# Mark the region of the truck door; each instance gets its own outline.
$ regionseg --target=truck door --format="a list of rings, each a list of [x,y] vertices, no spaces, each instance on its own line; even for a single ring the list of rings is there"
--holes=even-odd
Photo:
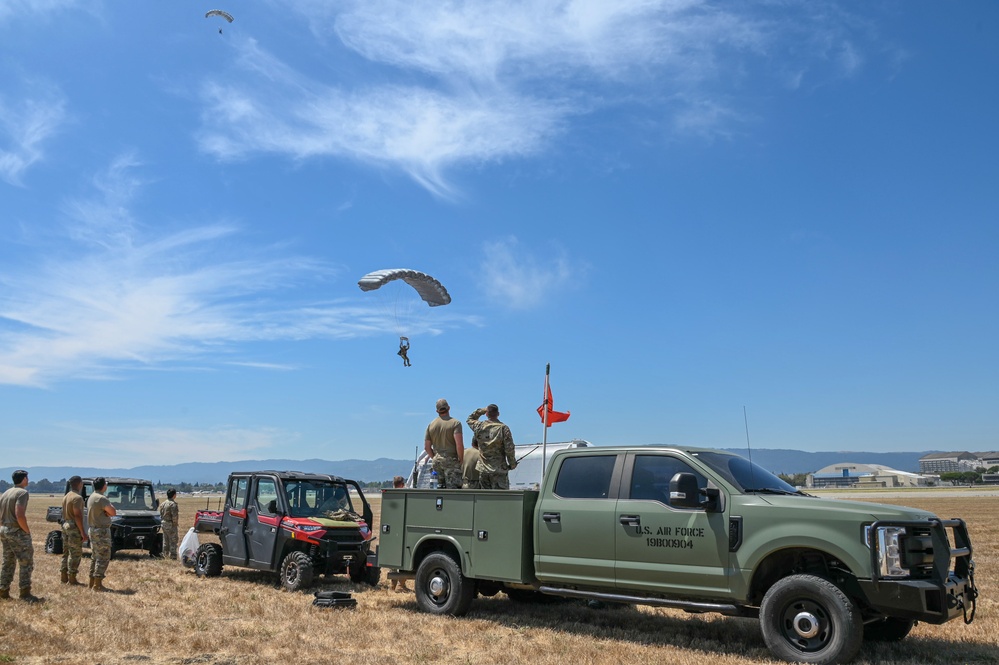
[[[725,594],[729,588],[727,511],[708,512],[701,508],[679,508],[670,505],[669,483],[676,473],[694,473],[702,490],[708,485],[707,477],[680,457],[665,452],[643,454],[629,453],[624,468],[624,479],[615,514],[616,546],[616,582],[619,589],[655,592],[683,592],[691,596],[708,597]]]
[[[616,499],[624,456],[615,454],[564,456],[558,469],[552,469],[557,475],[553,485],[547,483],[537,510],[535,567],[536,575],[541,581],[611,588],[615,582],[615,561]]]
[[[247,507],[249,491],[249,478],[245,476],[235,476],[230,479],[227,495],[226,505],[223,513],[220,534],[223,545],[223,563],[231,565],[247,566],[247,552],[245,528],[247,516]]]
[[[278,496],[278,480],[273,477],[259,477],[255,479],[253,495],[247,509],[246,533],[250,567],[259,569],[276,570],[278,563],[273,560],[275,556],[275,548],[281,517],[273,508],[276,501],[278,506],[282,505]]]

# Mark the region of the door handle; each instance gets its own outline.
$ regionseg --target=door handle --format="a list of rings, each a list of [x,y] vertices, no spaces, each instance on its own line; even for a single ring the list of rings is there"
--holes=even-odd
[[[640,515],[620,515],[619,521],[622,525],[627,526],[632,526],[636,527],[640,526]]]
[[[560,513],[556,512],[547,512],[543,513],[542,517],[545,522],[556,524],[560,524]]]

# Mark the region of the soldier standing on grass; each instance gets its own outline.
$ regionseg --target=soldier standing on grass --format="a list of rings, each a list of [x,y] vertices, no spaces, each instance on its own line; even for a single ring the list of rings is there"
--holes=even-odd
[[[436,401],[437,417],[428,425],[425,435],[425,452],[432,460],[432,466],[438,477],[439,481],[443,481],[442,488],[457,489],[462,488],[462,466],[464,450],[462,426],[460,422],[450,416],[448,403],[444,398]]]
[[[466,421],[474,433],[474,438],[478,440],[480,458],[476,468],[479,472],[480,489],[509,489],[508,471],[516,468],[515,446],[509,427],[498,420],[499,410],[497,405],[491,404],[486,407],[475,410]],[[483,422],[478,419],[485,413],[487,420]]]
[[[90,587],[95,591],[101,592],[110,590],[102,585],[111,556],[111,517],[115,515],[117,511],[104,494],[107,485],[106,478],[100,477],[95,479],[93,485],[94,491],[87,500],[88,523],[91,546]]]
[[[69,479],[70,489],[64,497],[62,504],[62,516],[63,552],[60,570],[62,583],[74,585],[80,584],[77,579],[78,571],[82,557],[82,545],[87,536],[83,524],[83,512],[84,502],[82,496],[82,477],[75,475]]]
[[[167,490],[167,500],[160,505],[159,510],[161,517],[161,528],[163,536],[163,546],[166,558],[177,559],[179,509],[178,504],[173,500],[176,495],[176,490],[172,488]]]
[[[17,470],[12,473],[13,486],[0,496],[0,540],[3,550],[2,567],[0,567],[0,599],[10,599],[10,586],[13,581],[15,562],[19,569],[19,598],[29,602],[39,602],[44,599],[31,595],[31,577],[33,569],[33,546],[26,516],[26,508],[29,496],[26,488],[28,484],[28,473],[24,470]]]

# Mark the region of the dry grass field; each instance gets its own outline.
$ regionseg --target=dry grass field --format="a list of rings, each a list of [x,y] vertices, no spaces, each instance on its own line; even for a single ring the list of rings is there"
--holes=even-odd
[[[0,663],[86,663],[144,665],[175,663],[218,665],[285,662],[434,663],[533,663],[537,664],[644,663],[747,665],[773,664],[755,621],[650,608],[590,609],[577,601],[546,605],[520,605],[500,596],[475,600],[469,615],[458,620],[418,613],[412,593],[391,593],[385,580],[377,589],[350,583],[346,578],[323,579],[322,588],[353,591],[359,607],[351,611],[313,608],[311,593],[282,593],[269,575],[226,568],[221,578],[200,579],[174,561],[156,560],[123,551],[112,561],[106,582],[115,593],[99,594],[58,584],[60,557],[44,554],[44,539],[51,526],[44,521],[45,508],[59,498],[33,494],[28,507],[35,548],[34,592],[46,598],[45,604],[32,605],[14,600],[0,603]],[[927,497],[922,495],[884,501],[929,509],[944,517],[962,517],[968,521],[973,539],[981,594],[976,621],[968,627],[958,620],[943,626],[918,625],[902,644],[863,647],[855,663],[887,665],[999,663],[999,560],[999,497]],[[181,523],[191,523],[195,507],[204,507],[204,499],[181,500]]]

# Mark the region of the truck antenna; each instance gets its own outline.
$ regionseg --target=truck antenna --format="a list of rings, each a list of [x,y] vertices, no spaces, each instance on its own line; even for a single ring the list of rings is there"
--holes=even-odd
[[[749,434],[747,410],[744,404],[743,411],[744,409],[744,421],[746,434],[748,458],[750,463],[750,472],[751,484],[753,485],[753,489],[756,489],[755,473],[752,461],[750,438]]]

